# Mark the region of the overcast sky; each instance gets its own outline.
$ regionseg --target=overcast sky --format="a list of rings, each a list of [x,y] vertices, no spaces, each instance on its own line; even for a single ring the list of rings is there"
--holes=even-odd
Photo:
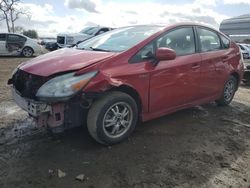
[[[250,14],[250,0],[114,0],[43,0],[22,0],[20,6],[25,9],[29,10],[32,16],[30,20],[23,18],[19,19],[16,25],[24,27],[26,29],[33,29],[37,30],[40,36],[56,36],[57,33],[62,32],[79,32],[85,25],[95,25],[95,24],[114,27],[136,24],[147,24],[156,23],[165,24],[183,21],[193,21],[207,24],[212,26],[218,28],[221,21],[224,19],[245,14]],[[5,23],[1,21],[0,32],[6,31]]]

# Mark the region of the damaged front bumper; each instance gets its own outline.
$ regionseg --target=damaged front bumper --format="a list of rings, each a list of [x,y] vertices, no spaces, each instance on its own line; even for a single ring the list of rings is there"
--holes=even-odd
[[[24,98],[19,95],[15,89],[15,88],[12,87],[11,89],[12,95],[13,98],[18,105],[20,107],[24,110],[28,112],[31,116],[36,117],[37,117],[43,113],[51,112],[51,107],[50,105],[39,102],[29,99]]]
[[[12,87],[11,90],[13,98],[18,105],[20,107],[24,110],[29,113],[29,115],[35,119],[38,127],[43,127],[50,128],[56,130],[57,128],[56,132],[60,132],[58,130],[64,131],[64,118],[65,104],[61,103],[53,104],[48,104],[30,99],[21,97],[15,89],[16,88]]]

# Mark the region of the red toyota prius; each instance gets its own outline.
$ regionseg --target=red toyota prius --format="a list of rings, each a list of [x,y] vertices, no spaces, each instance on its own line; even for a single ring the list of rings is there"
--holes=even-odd
[[[218,31],[203,25],[186,23],[165,26],[151,25],[130,26],[116,29],[93,38],[81,43],[75,48],[71,49],[67,48],[40,56],[22,64],[14,71],[12,77],[8,82],[11,86],[13,97],[18,105],[30,114],[37,122],[38,126],[44,126],[55,132],[60,132],[69,128],[86,124],[90,135],[99,143],[109,145],[117,143],[127,138],[133,131],[138,121],[147,121],[173,112],[182,109],[209,102],[215,101],[220,105],[228,105],[232,100],[243,75],[243,65],[241,61],[241,56],[238,46],[226,36]]]

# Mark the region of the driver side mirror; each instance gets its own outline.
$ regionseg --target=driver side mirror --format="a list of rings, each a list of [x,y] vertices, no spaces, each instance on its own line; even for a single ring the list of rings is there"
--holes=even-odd
[[[158,61],[169,60],[174,60],[176,57],[176,53],[173,49],[167,48],[158,48],[156,51],[156,52],[155,56]]]

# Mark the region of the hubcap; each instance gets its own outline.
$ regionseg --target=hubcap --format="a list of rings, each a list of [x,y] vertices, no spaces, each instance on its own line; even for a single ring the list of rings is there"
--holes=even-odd
[[[33,53],[31,49],[29,48],[25,48],[23,52],[23,55],[27,57],[30,57],[32,54]]]
[[[235,90],[234,84],[235,85],[233,80],[229,80],[226,84],[225,86],[224,93],[224,98],[226,101],[230,101],[232,98],[234,94]]]
[[[126,133],[130,127],[132,123],[133,115],[131,107],[126,103],[124,102],[118,102],[120,103],[116,103],[109,108],[106,112],[103,119],[103,126],[105,134],[109,137],[114,138],[120,137]]]

